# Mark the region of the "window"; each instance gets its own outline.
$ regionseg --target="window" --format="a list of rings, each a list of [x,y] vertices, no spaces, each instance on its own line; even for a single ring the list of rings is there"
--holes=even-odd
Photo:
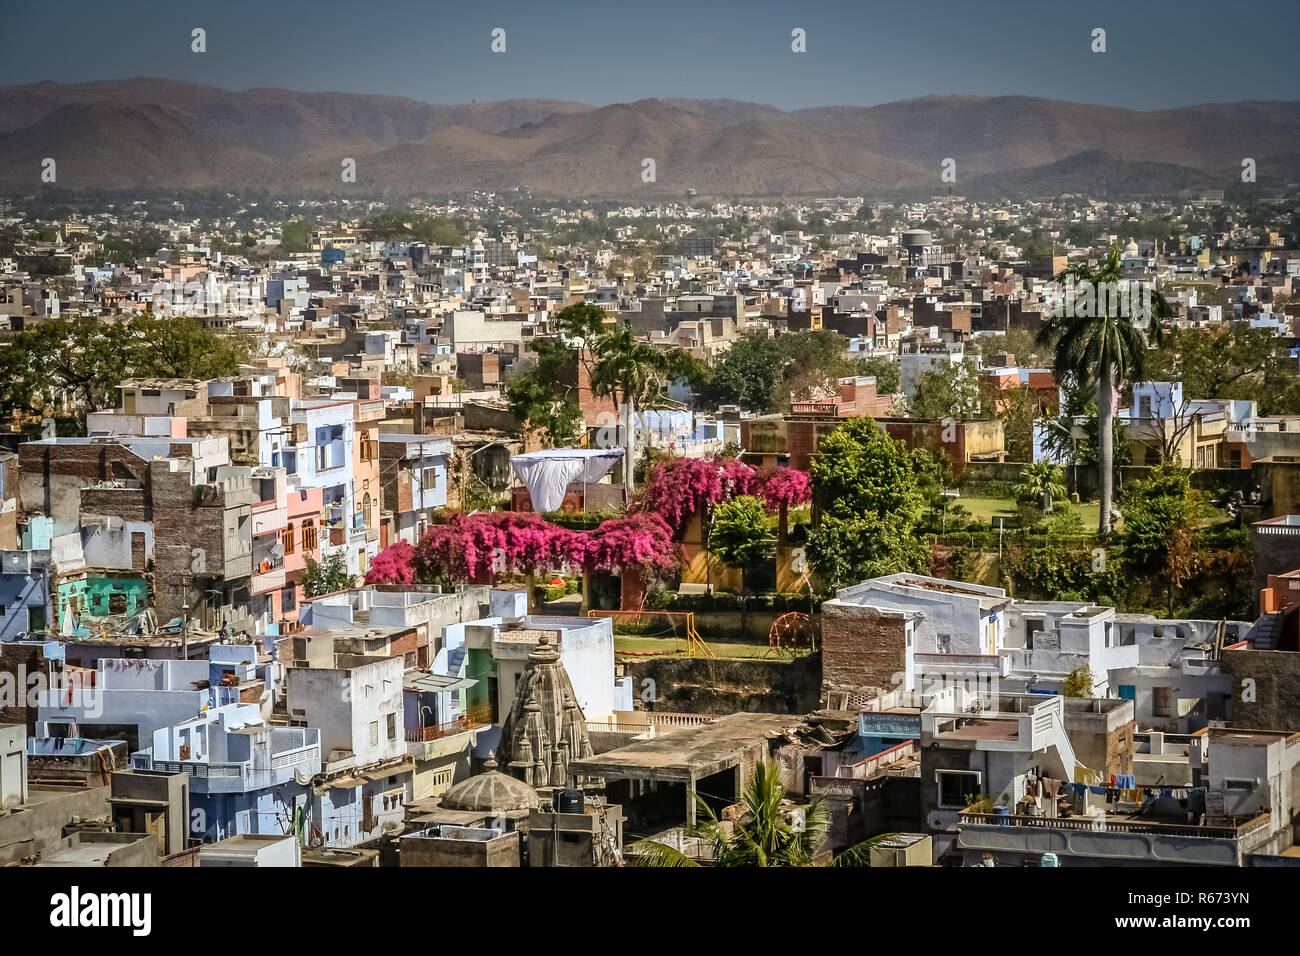
[[[293,554],[295,547],[295,526],[293,522],[289,522],[285,530],[282,535],[282,542],[285,555]]]
[[[318,545],[317,529],[314,524],[305,521],[302,528],[302,547],[304,552],[316,550]]]
[[[396,736],[395,721],[395,714],[389,713],[386,718],[387,728],[387,735],[389,740],[393,740]]]
[[[295,610],[296,606],[296,587],[290,584],[281,590],[281,612],[284,613]]]
[[[1250,791],[1254,789],[1254,781],[1242,779],[1225,779],[1224,786],[1226,790],[1235,791]]]
[[[981,773],[972,771],[939,771],[936,773],[938,786],[938,805],[942,807],[962,809],[979,799],[981,783]]]
[[[436,467],[422,468],[422,490],[426,492],[436,490],[438,469]]]
[[[376,746],[379,741],[379,725],[378,721],[372,721],[369,725],[369,742],[371,746]]]
[[[1152,688],[1152,714],[1156,717],[1170,717],[1172,713],[1172,693],[1171,688],[1164,686],[1157,686]]]

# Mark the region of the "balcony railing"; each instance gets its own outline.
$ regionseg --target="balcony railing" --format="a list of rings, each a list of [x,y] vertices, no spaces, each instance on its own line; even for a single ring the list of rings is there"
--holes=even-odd
[[[1270,815],[1267,811],[1236,826],[1199,826],[1184,824],[1114,820],[1103,817],[1049,817],[964,811],[959,814],[958,822],[963,825],[1010,826],[1040,829],[1087,831],[1236,840],[1267,825]]]
[[[406,729],[405,737],[408,742],[428,742],[491,725],[491,708],[483,707],[469,710],[466,714],[452,721],[420,728]]]
[[[250,577],[250,593],[255,594],[260,594],[284,588],[286,580],[285,570],[281,563],[281,566],[263,571],[257,571]]]

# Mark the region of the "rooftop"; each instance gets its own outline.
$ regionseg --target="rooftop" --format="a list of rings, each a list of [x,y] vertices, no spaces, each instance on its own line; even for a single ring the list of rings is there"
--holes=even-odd
[[[649,740],[638,740],[619,748],[589,757],[571,761],[568,768],[570,775],[679,781],[697,780],[742,763],[745,752],[765,744],[772,737],[782,734],[790,728],[804,726],[800,718],[789,715],[738,713],[725,716],[714,722],[685,728]]]

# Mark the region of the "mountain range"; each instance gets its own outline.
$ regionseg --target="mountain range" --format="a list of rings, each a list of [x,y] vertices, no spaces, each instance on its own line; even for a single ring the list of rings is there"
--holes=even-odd
[[[525,99],[448,106],[389,96],[260,88],[239,92],[163,79],[0,86],[0,186],[25,193],[38,189],[43,158],[56,159],[58,185],[69,189],[264,188],[289,193],[433,194],[519,187],[541,197],[675,198],[691,187],[703,198],[923,192],[1055,194],[1084,191],[1141,195],[1191,188],[1232,188],[1239,185],[1243,158],[1254,158],[1261,187],[1300,182],[1300,102],[1258,101],[1143,111],[1026,97],[932,96],[870,107],[824,107],[789,111],[736,100],[654,99],[596,107],[568,101]],[[339,173],[345,157],[356,162],[356,184],[344,184]],[[956,183],[940,180],[941,163],[955,160]],[[642,181],[644,159],[654,159],[654,182]]]

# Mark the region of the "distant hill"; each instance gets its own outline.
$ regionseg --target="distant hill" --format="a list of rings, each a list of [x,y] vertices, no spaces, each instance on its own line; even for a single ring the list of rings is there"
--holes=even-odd
[[[1185,189],[1224,188],[1223,179],[1189,167],[1175,164],[1123,159],[1100,149],[1082,152],[1053,163],[974,177],[965,188],[965,192],[975,194],[1028,194],[1047,195],[1071,193],[1084,193],[1092,195],[1133,195],[1143,193],[1166,195]]]
[[[932,96],[873,107],[830,107],[790,111],[734,100],[652,99],[597,108],[571,102],[536,99],[440,106],[400,97],[262,89],[239,92],[168,80],[145,78],[77,84],[44,83],[0,88],[0,183],[17,190],[37,187],[43,157],[56,158],[59,185],[67,188],[246,187],[250,184],[307,193],[339,192],[341,159],[357,160],[357,192],[396,194],[524,187],[543,197],[673,197],[692,187],[702,196],[771,196],[948,189],[939,176],[943,159],[956,160],[956,191],[1163,193],[1187,187],[1229,188],[1238,183],[1242,157],[1258,160],[1261,184],[1300,181],[1300,102],[1260,102],[1209,105],[1146,112],[1025,97]],[[642,182],[642,160],[655,160],[655,182]]]

